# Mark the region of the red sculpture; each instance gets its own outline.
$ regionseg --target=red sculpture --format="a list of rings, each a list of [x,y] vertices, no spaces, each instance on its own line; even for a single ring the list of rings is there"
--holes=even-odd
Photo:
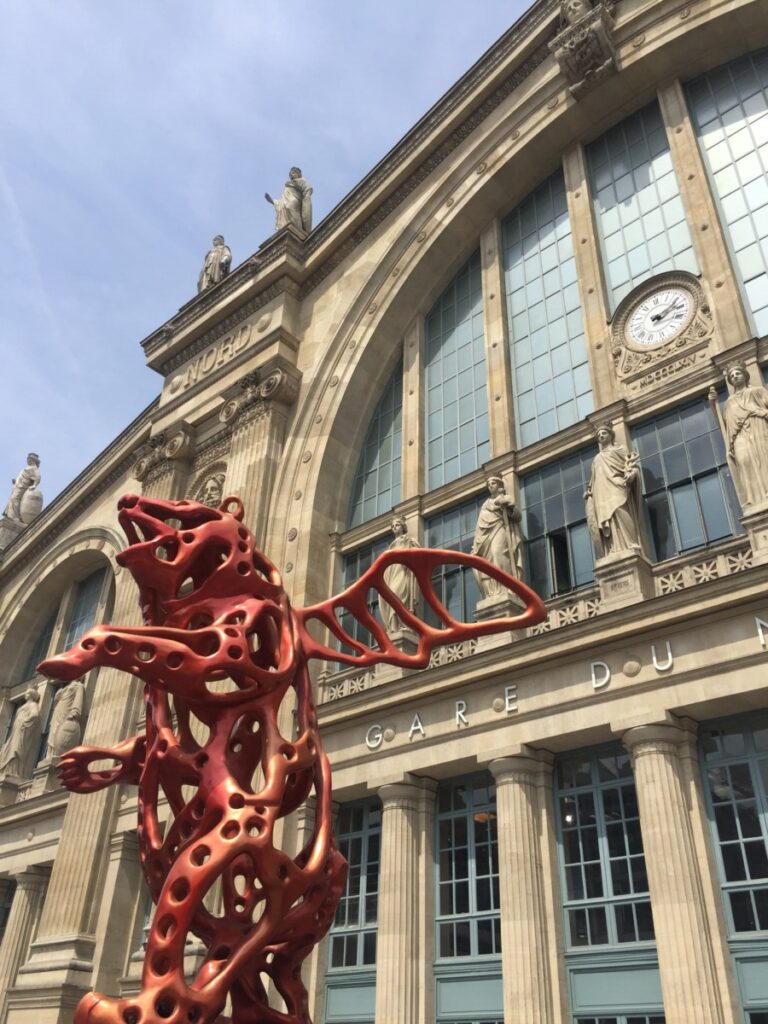
[[[77,747],[62,757],[59,770],[66,788],[84,794],[118,782],[139,786],[138,833],[142,866],[156,909],[148,940],[139,996],[116,1000],[92,992],[80,1001],[75,1024],[214,1024],[229,998],[236,1024],[311,1024],[300,965],[331,925],[348,869],[332,834],[330,766],[322,749],[307,663],[310,656],[369,667],[381,661],[405,667],[425,667],[435,646],[534,624],[546,615],[540,599],[529,588],[479,557],[451,551],[422,549],[386,551],[346,592],[304,611],[291,608],[278,571],[256,547],[243,522],[242,502],[228,497],[217,510],[191,501],[170,502],[129,495],[119,500],[119,519],[130,543],[117,559],[137,581],[144,627],[98,626],[88,631],[73,648],[40,664],[41,673],[68,681],[97,666],[113,666],[145,682],[146,732],[111,748]],[[432,571],[444,563],[467,565],[498,580],[521,598],[526,608],[516,617],[475,624],[456,622],[437,599],[431,583]],[[274,846],[275,821],[297,809],[314,791],[317,815],[311,839],[295,859]],[[442,628],[433,628],[414,615],[385,584],[384,570],[397,562],[411,569]],[[366,607],[366,596],[373,587],[419,639],[415,654],[399,651]],[[184,978],[184,948],[189,932],[204,942],[208,955],[194,979]],[[349,636],[337,621],[336,610],[345,608],[371,632],[377,647],[367,647]],[[281,705],[290,687],[296,694],[296,739],[281,734]],[[313,639],[306,627],[314,618],[354,653],[336,651]],[[168,800],[174,820],[164,836],[156,813],[161,790]],[[287,1014],[270,1007],[265,984],[270,978],[287,1006]],[[213,886],[220,881],[223,912],[216,914]],[[88,766],[106,758],[116,763],[106,770]]]

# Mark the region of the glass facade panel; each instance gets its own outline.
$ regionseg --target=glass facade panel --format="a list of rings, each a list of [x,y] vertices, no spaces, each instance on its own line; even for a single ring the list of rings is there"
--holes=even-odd
[[[484,496],[478,496],[427,520],[425,527],[425,546],[432,548],[442,548],[469,553],[472,546],[476,524]],[[451,614],[460,621],[472,621],[477,604],[481,597],[475,576],[469,568],[453,565],[435,569],[432,580],[436,595]],[[439,624],[430,609],[424,606],[426,620],[435,625]]]
[[[358,465],[352,492],[349,515],[349,526],[352,527],[388,512],[400,501],[401,489],[402,404],[403,364],[401,360],[393,374],[377,406],[370,424]]]
[[[768,49],[738,59],[690,82],[686,87],[688,101],[703,156],[714,192],[718,199],[726,232],[731,248],[736,272],[742,283],[748,308],[752,311],[758,336],[768,334]]]
[[[47,654],[54,628],[58,612],[58,607],[52,612],[35,639],[28,658],[20,677],[21,681],[31,679],[36,673],[36,666]]]
[[[426,318],[426,421],[428,490],[438,487],[478,468],[490,457],[480,255],[476,252],[454,278]]]
[[[744,531],[739,521],[741,513],[726,460],[722,435],[708,401],[702,398],[632,428],[632,440],[639,452],[649,529],[657,562],[686,551]]]
[[[592,544],[586,522],[586,509],[583,495],[590,478],[591,464],[597,449],[591,448],[550,464],[521,478],[520,485],[528,579],[533,589],[545,599],[594,582],[594,562]]]
[[[344,589],[356,582],[375,560],[388,546],[388,538],[382,538],[343,556],[343,585]],[[369,646],[373,641],[371,633],[349,612],[344,610],[339,613],[340,624],[354,639]],[[367,595],[367,609],[375,619],[383,624],[379,608],[378,593],[371,588]],[[352,653],[350,649],[342,648],[348,653]]]
[[[329,933],[329,970],[372,966],[376,961],[376,933],[378,906],[381,811],[378,799],[343,806],[339,812],[336,833],[339,850],[348,862],[349,869],[344,891],[338,905],[334,921]]]
[[[575,1020],[575,1024],[665,1024],[665,1016],[662,1014],[636,1014],[612,1016],[613,1015],[587,1016],[578,1016]]]
[[[559,170],[523,201],[503,223],[503,252],[518,446],[523,447],[579,421],[594,409],[563,174]]]
[[[0,881],[0,942],[4,934],[8,918],[12,907],[16,886],[15,880],[12,879]]]
[[[704,765],[705,787],[711,820],[717,846],[720,877],[724,896],[729,932],[733,935],[768,931],[768,745],[764,742],[768,732],[768,715],[762,714],[748,723],[729,723],[701,728],[700,745]]]
[[[76,586],[72,610],[69,623],[63,642],[63,649],[67,649],[86,631],[93,625],[104,578],[105,570],[100,569],[79,582]]]
[[[654,934],[635,788],[629,755],[620,747],[562,758],[558,763],[556,798],[560,862],[562,871],[567,948],[572,949],[605,945],[621,945],[654,941]]]
[[[440,785],[437,798],[436,837],[437,864],[436,869],[436,956],[438,960],[499,954],[501,949],[495,787],[491,775],[485,772]]]
[[[671,270],[681,270],[699,274],[660,109],[654,102],[616,126],[588,146],[586,152],[597,226],[602,248],[606,281],[614,308],[633,287],[651,275]]]

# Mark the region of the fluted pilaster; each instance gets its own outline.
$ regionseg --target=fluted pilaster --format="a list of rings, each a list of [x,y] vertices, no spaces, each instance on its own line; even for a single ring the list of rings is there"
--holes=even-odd
[[[550,950],[554,938],[546,910],[545,889],[550,866],[545,865],[542,851],[543,791],[551,791],[551,765],[530,757],[514,756],[495,760],[488,765],[496,781],[496,792],[501,916],[504,1016],[506,1024],[551,1024],[555,1021]]]
[[[156,434],[138,451],[138,457],[133,470],[134,477],[141,482],[143,495],[163,500],[175,500],[183,498],[190,467],[190,461],[194,451],[194,428],[183,420],[169,430]]]
[[[706,911],[704,893],[682,769],[681,748],[688,738],[684,730],[670,725],[635,727],[624,734],[623,740],[632,757],[655,930],[665,1012],[667,1024],[724,1024],[733,1020],[727,1011],[729,999],[719,984],[713,937]]]
[[[6,1020],[8,990],[14,985],[18,970],[26,955],[38,920],[49,874],[46,869],[32,868],[14,875],[16,887],[11,908],[0,947],[0,1024]]]
[[[425,994],[433,988],[431,981],[432,953],[423,930],[425,899],[432,886],[432,879],[429,873],[427,835],[431,836],[434,807],[435,784],[429,779],[383,786],[378,792],[382,802],[382,819],[376,985],[376,1024],[425,1024],[432,1016],[432,1004]],[[427,919],[431,930],[434,914]]]

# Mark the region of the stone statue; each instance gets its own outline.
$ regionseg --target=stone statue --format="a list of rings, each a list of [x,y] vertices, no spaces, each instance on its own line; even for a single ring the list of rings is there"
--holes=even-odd
[[[749,374],[743,362],[736,362],[728,366],[725,372],[726,381],[731,386],[731,393],[724,405],[721,422],[726,444],[728,462],[742,506],[746,508],[763,504],[768,501],[768,390],[761,386],[749,386]],[[716,391],[712,387],[708,397],[718,413]]]
[[[483,504],[477,521],[471,553],[476,554],[514,576],[523,578],[523,560],[522,535],[519,527],[520,515],[515,507],[514,500],[506,494],[503,479],[494,475],[487,482],[490,496]],[[507,596],[508,592],[501,584],[475,571],[475,577],[484,598]]]
[[[387,585],[409,610],[415,612],[420,590],[416,578],[411,571],[402,565],[393,565],[384,572],[384,579]],[[395,537],[387,550],[418,548],[419,544],[408,535],[406,521],[401,517],[395,517],[390,525]],[[385,602],[380,593],[379,598],[379,608],[384,624],[390,633],[397,631],[403,627],[393,608]]]
[[[276,215],[275,231],[289,225],[302,232],[307,233],[311,230],[312,222],[312,205],[311,198],[313,190],[302,176],[301,170],[297,167],[292,167],[289,173],[289,180],[285,183],[281,198],[274,200],[269,193],[265,193],[265,199],[274,206]]]
[[[49,730],[46,758],[58,757],[79,744],[81,737],[81,721],[84,708],[85,688],[82,680],[75,680],[69,684],[59,688],[55,698]]]
[[[584,496],[586,504],[587,520],[597,558],[620,552],[641,550],[640,503],[641,497],[639,469],[637,465],[639,455],[616,443],[614,430],[610,424],[601,424],[596,431],[599,450],[592,464],[590,481]]]
[[[198,293],[221,281],[229,272],[232,258],[230,249],[225,243],[223,236],[217,234],[212,241],[212,247],[205,257],[204,265],[198,279]]]
[[[13,481],[13,489],[4,513],[6,517],[20,523],[27,524],[31,522],[40,511],[42,507],[43,498],[38,488],[41,478],[39,470],[40,458],[36,453],[29,453],[27,457],[27,466],[22,469]]]
[[[38,739],[37,727],[40,719],[40,692],[34,687],[29,687],[25,694],[25,702],[19,707],[13,720],[10,733],[0,752],[0,771],[9,775],[21,776],[24,771],[28,757],[33,745]]]
[[[198,491],[197,500],[211,507],[218,507],[222,501],[223,495],[224,473],[218,473],[210,476],[204,480]]]
[[[564,24],[571,26],[575,25],[593,9],[590,0],[563,0],[561,7],[561,18]]]

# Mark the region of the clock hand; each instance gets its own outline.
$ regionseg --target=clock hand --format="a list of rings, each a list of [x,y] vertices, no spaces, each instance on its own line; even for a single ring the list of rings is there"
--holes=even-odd
[[[682,308],[676,303],[674,303],[669,305],[657,313],[651,316],[651,321],[655,323],[667,317],[670,313]]]

